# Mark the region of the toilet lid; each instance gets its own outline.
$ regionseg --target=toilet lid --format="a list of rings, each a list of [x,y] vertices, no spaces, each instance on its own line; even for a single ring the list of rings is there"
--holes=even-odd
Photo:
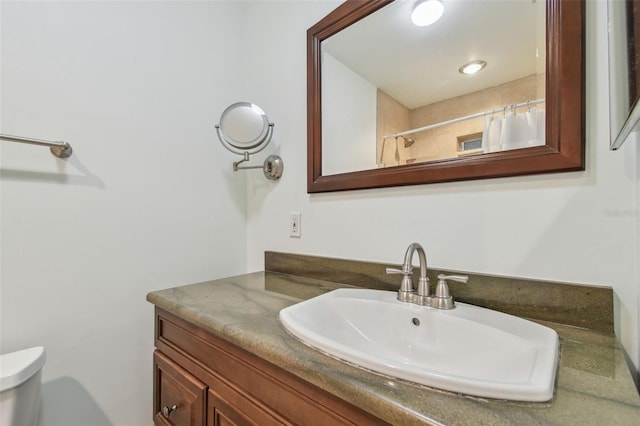
[[[40,346],[6,354],[0,355],[0,393],[18,386],[30,378],[40,370],[44,364],[46,357],[44,347]]]

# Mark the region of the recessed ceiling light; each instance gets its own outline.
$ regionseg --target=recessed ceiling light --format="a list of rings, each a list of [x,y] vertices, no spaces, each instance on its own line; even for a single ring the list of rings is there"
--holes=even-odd
[[[444,7],[440,0],[422,0],[417,2],[411,15],[411,19],[414,25],[419,26],[427,26],[436,22],[443,15]]]
[[[478,60],[466,64],[459,68],[459,72],[463,74],[474,74],[483,69],[487,64],[485,61]]]

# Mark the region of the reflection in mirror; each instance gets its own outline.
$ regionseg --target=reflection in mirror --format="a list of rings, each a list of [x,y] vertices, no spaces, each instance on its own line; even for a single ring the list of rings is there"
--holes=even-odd
[[[315,192],[402,185],[559,171],[582,170],[584,166],[584,0],[461,0],[444,2],[444,13],[434,24],[422,27],[413,25],[410,18],[415,1],[370,0],[366,1],[348,0],[308,30],[308,191]],[[468,73],[464,66],[478,63],[477,73]]]
[[[321,42],[322,59],[323,173],[331,174],[393,166],[544,145],[545,51],[545,2],[528,0],[504,1],[462,0],[444,3],[444,13],[438,21],[428,26],[415,26],[410,19],[415,2],[407,1],[394,2]],[[475,73],[464,73],[463,65],[480,62]]]

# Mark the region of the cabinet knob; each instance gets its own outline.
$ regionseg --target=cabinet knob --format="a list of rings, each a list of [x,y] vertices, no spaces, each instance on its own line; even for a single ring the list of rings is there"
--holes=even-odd
[[[162,409],[162,414],[167,418],[169,417],[171,413],[177,409],[177,406],[175,405],[171,406],[173,407],[164,406]]]

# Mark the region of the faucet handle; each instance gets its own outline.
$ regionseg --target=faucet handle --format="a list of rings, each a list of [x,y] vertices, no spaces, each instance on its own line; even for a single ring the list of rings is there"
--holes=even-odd
[[[406,276],[412,274],[412,270],[399,269],[393,268],[388,268],[387,266],[386,271],[386,273],[389,274],[401,274]]]
[[[452,309],[456,306],[450,294],[449,288],[446,279],[463,283],[467,283],[469,279],[469,276],[457,275],[448,275],[440,274],[437,276],[438,280],[435,292],[435,295],[432,299],[432,306],[441,309]]]
[[[464,275],[448,275],[440,274],[437,276],[438,280],[450,280],[462,283],[466,283],[469,281],[469,277]]]
[[[442,298],[450,298],[450,294],[448,285],[446,280],[450,280],[462,283],[467,283],[469,279],[469,276],[455,275],[448,275],[440,274],[436,277],[438,277],[438,281],[435,292],[435,297]]]
[[[411,278],[413,266],[409,265],[403,265],[402,269],[390,268],[386,268],[386,274],[399,274],[403,275],[398,294],[398,299],[404,302],[409,301],[410,297],[414,293],[413,288],[413,284]]]

